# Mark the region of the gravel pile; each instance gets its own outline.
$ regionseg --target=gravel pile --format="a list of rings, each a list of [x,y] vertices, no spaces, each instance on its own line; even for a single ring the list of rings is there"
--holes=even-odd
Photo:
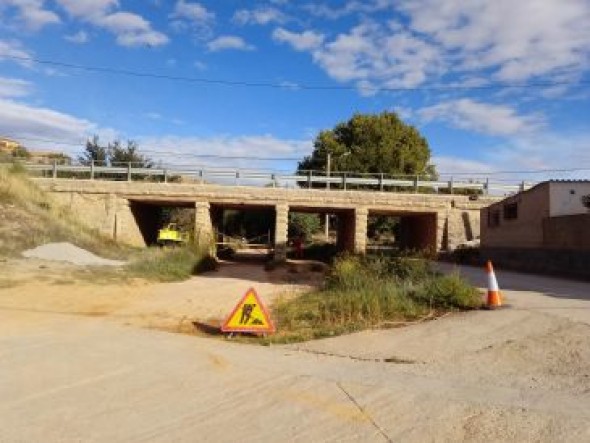
[[[76,265],[87,266],[117,266],[124,265],[125,261],[111,260],[102,258],[84,249],[78,247],[70,243],[63,242],[61,243],[49,243],[23,252],[22,255],[27,258],[32,258],[55,261],[62,261],[71,263]]]

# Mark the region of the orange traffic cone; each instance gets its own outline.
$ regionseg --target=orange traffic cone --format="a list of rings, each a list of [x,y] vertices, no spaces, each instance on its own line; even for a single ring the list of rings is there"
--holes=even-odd
[[[498,308],[502,306],[502,299],[501,295],[491,261],[488,260],[486,266],[488,277],[488,284],[487,303],[486,307],[489,309],[493,309]]]

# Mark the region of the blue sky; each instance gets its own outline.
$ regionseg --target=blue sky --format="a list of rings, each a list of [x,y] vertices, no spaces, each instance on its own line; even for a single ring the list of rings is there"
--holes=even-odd
[[[255,1],[107,0],[0,0],[0,134],[11,136],[34,148],[80,152],[79,143],[91,134],[99,134],[102,140],[133,139],[156,159],[188,163],[204,163],[199,154],[300,158],[311,152],[314,135],[359,112],[395,111],[427,136],[439,172],[478,172],[590,167],[590,1],[586,0],[403,0],[329,1],[323,2],[280,0]],[[123,75],[70,68],[59,63],[197,80],[227,81],[233,85]],[[296,161],[245,163],[250,167],[292,169]]]

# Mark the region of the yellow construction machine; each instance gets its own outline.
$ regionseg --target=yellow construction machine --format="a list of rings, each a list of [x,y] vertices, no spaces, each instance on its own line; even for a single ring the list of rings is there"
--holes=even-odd
[[[181,245],[186,243],[189,241],[189,237],[188,233],[180,231],[175,223],[170,223],[158,231],[157,243],[161,245]]]

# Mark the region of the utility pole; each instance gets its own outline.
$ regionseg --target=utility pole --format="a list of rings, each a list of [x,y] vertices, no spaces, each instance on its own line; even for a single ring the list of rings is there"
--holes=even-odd
[[[329,190],[330,188],[330,184],[329,180],[331,172],[331,153],[327,151],[326,168],[326,176],[327,180],[326,185],[326,189]],[[329,213],[325,213],[325,240],[327,244],[329,241]]]

